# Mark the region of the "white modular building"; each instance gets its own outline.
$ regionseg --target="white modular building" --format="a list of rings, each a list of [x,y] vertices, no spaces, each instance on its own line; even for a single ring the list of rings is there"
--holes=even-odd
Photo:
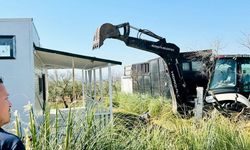
[[[9,97],[12,104],[12,110],[18,110],[22,119],[25,121],[26,119],[23,106],[27,105],[29,102],[33,105],[35,113],[39,116],[43,114],[48,96],[48,88],[47,75],[48,69],[83,69],[83,83],[87,82],[91,83],[95,77],[92,77],[92,71],[94,75],[96,69],[100,70],[100,80],[101,78],[101,69],[107,67],[109,68],[113,65],[121,65],[121,62],[99,58],[81,55],[40,47],[40,39],[37,31],[31,18],[21,18],[19,19],[0,19],[0,75],[9,93]],[[84,96],[88,95],[83,91]],[[88,96],[93,97],[93,94]]]

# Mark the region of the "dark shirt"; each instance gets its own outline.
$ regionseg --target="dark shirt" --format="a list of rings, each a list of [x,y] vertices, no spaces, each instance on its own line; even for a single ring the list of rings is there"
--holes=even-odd
[[[9,133],[5,131],[1,128],[0,129],[0,150],[25,150],[25,148],[22,142],[16,135]]]

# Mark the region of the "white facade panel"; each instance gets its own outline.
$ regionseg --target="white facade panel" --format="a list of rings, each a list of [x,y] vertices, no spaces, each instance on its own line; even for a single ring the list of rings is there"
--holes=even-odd
[[[23,106],[28,104],[29,100],[33,105],[35,101],[35,85],[33,80],[34,78],[34,66],[33,43],[33,26],[32,19],[0,19],[0,36],[5,35],[11,35],[15,36],[16,50],[16,55],[15,59],[0,59],[0,75],[3,79],[5,85],[9,93],[10,100],[12,103],[12,110],[18,110],[21,114],[21,116],[25,115],[22,113],[24,109]],[[39,43],[39,40],[35,41]]]
[[[121,91],[125,93],[133,93],[133,86],[131,85],[133,85],[132,81],[132,77],[130,76],[122,76],[121,79]]]

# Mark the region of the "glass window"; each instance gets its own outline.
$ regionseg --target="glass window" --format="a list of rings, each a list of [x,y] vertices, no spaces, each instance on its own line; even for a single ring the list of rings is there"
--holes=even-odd
[[[248,61],[241,64],[241,81],[243,86],[243,90],[246,92],[249,92],[250,90],[250,62]]]
[[[15,58],[15,37],[13,36],[0,36],[0,59]]]
[[[185,71],[190,71],[190,63],[187,62],[183,62],[182,65],[182,70]]]
[[[236,85],[236,64],[235,60],[231,59],[220,59],[216,61],[215,70],[214,70],[212,79],[210,84],[210,88],[212,89],[217,88],[232,87]]]
[[[192,71],[201,71],[202,69],[202,62],[200,61],[193,61],[192,63],[191,61],[192,67]]]
[[[143,73],[144,74],[149,72],[149,65],[146,63],[142,64],[141,63],[141,68],[140,69],[141,73]]]
[[[145,64],[145,73],[149,73],[149,64]]]

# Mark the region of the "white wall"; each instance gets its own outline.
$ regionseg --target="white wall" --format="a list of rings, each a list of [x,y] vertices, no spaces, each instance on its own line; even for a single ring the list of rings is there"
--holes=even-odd
[[[35,101],[34,105],[33,105],[36,112],[36,113],[41,114],[42,114],[43,100],[42,93],[39,92],[39,77],[42,77],[43,72],[45,75],[45,71],[43,62],[36,56],[35,51],[34,52],[34,78],[33,78],[35,86]],[[40,39],[37,31],[33,23],[32,26],[32,38],[33,42],[36,46],[40,46]]]
[[[132,78],[131,76],[122,76],[121,79],[121,91],[125,93],[133,93],[133,89]]]
[[[32,19],[0,19],[0,35],[16,35],[16,59],[0,59],[0,75],[3,79],[5,85],[10,95],[10,99],[12,103],[12,110],[18,110],[21,114],[21,116],[25,115],[20,112],[23,112],[23,106],[27,104],[29,100],[33,105],[35,101],[35,87],[33,79],[35,78],[34,73],[34,66],[33,43],[33,37],[36,41],[35,42],[39,43],[39,36],[34,36],[33,27]]]
[[[34,59],[34,71],[35,77],[34,75],[35,91],[35,96],[36,100],[34,104],[34,108],[36,109],[36,113],[41,114],[42,114],[43,102],[44,104],[43,99],[43,92],[39,92],[39,78],[41,78],[43,73],[44,75],[45,73],[45,69],[43,67],[43,63],[40,61],[39,56],[38,58],[35,54]]]

